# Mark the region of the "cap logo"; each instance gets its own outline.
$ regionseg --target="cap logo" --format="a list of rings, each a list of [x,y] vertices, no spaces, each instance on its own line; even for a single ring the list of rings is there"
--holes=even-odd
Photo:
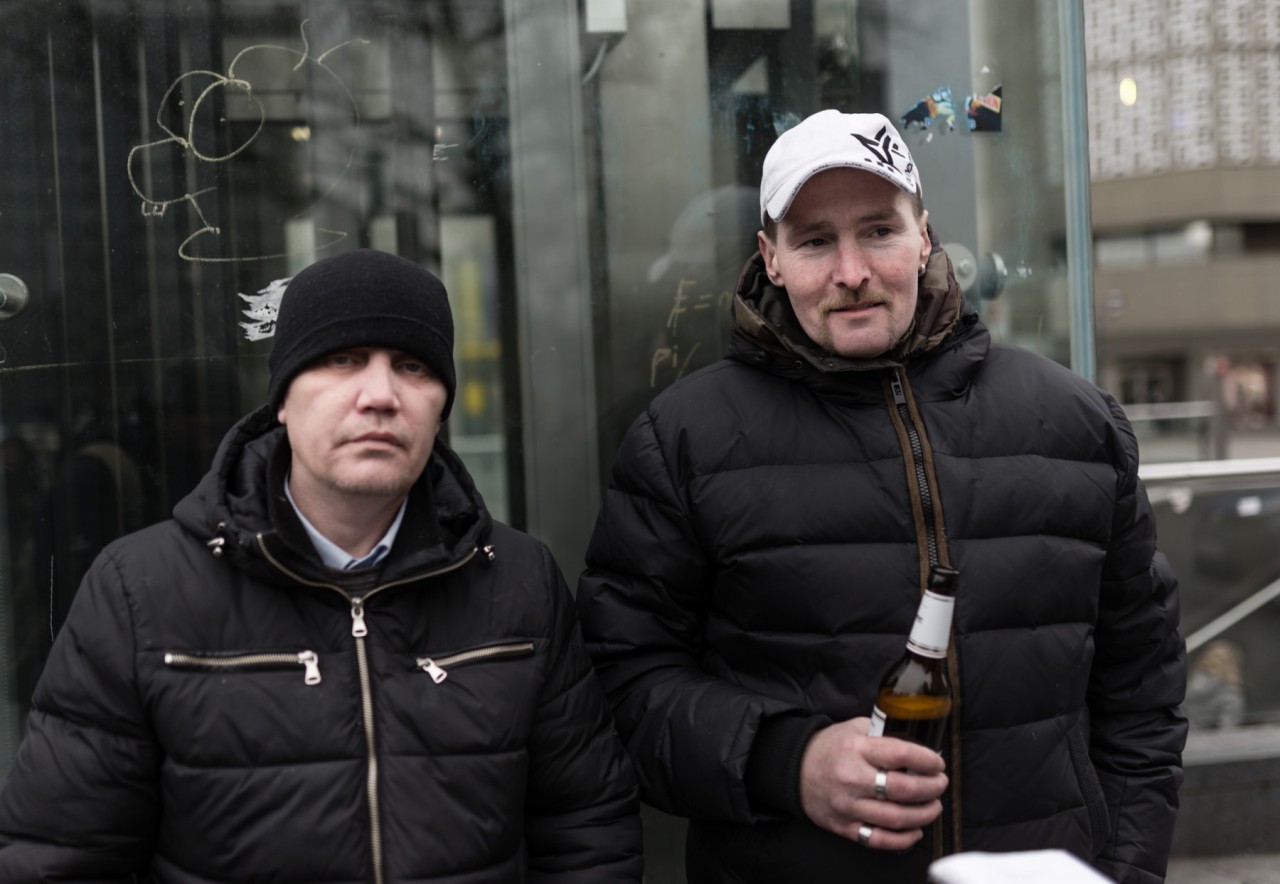
[[[887,127],[882,127],[876,134],[874,139],[869,139],[856,132],[852,133],[875,158],[881,165],[891,169],[897,170],[893,155],[904,156],[902,151],[887,132]],[[910,172],[909,167],[905,171]]]

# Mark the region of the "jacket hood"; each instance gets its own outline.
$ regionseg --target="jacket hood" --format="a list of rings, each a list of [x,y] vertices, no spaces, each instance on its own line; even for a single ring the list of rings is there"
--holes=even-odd
[[[930,224],[928,231],[932,246],[925,273],[920,279],[916,314],[908,331],[891,350],[878,357],[862,359],[844,357],[824,351],[802,329],[785,290],[772,284],[766,272],[763,258],[757,251],[746,264],[739,279],[733,303],[735,334],[768,353],[793,359],[799,357],[819,372],[828,372],[878,368],[901,364],[934,349],[955,329],[963,314],[970,313],[976,321],[976,313],[966,305],[949,260]]]
[[[274,555],[287,558],[288,567],[304,576],[333,583],[334,573],[322,565],[308,542],[291,541],[273,514],[289,507],[272,472],[288,465],[289,449],[286,433],[270,406],[264,406],[240,419],[223,437],[211,467],[193,491],[180,500],[173,510],[174,519],[186,530],[223,554],[235,565],[265,580],[277,570],[269,566],[261,552],[264,543]],[[440,567],[471,554],[490,533],[492,519],[461,460],[438,438],[426,467],[410,494],[410,507],[395,548],[380,569],[382,579],[395,579],[401,575]],[[282,499],[273,503],[272,494]]]

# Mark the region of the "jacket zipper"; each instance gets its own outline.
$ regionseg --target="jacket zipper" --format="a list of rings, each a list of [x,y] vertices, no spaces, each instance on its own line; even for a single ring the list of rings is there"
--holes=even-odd
[[[286,665],[301,665],[304,669],[304,684],[309,685],[319,684],[321,680],[317,654],[309,649],[300,652],[256,653],[229,655],[213,655],[176,652],[165,652],[164,661],[167,666],[212,670],[263,667]]]
[[[352,596],[335,584],[309,580],[300,576],[278,561],[267,548],[261,532],[256,535],[257,544],[265,559],[283,574],[303,585],[333,590],[343,595],[351,603],[352,634],[355,639],[361,696],[361,709],[366,741],[366,796],[370,818],[371,854],[375,884],[383,884],[381,823],[378,790],[378,768],[375,740],[375,725],[371,686],[365,639],[368,631],[364,615],[364,606],[368,599],[386,589],[434,577],[460,569],[472,560],[481,550],[475,546],[459,560],[441,568],[377,586],[361,596]],[[492,545],[485,545],[484,552],[492,562],[495,556]]]
[[[520,642],[473,649],[438,658],[424,657],[417,658],[417,666],[427,673],[437,685],[448,677],[447,667],[482,659],[498,657],[523,655],[534,651],[533,642]]]
[[[940,549],[945,548],[945,537],[939,542],[934,491],[927,468],[921,431],[913,417],[904,386],[905,369],[895,369],[888,381],[899,424],[906,436],[909,450],[903,452],[910,460],[908,466],[914,477],[919,496],[926,548],[927,566],[950,563],[949,554],[942,563]],[[954,690],[954,700],[951,715],[950,757],[948,763],[951,779],[950,832],[945,831],[946,812],[933,825],[934,858],[939,858],[948,852],[959,852],[963,849],[962,842],[960,795],[960,730],[961,684],[954,636],[949,644],[947,659],[948,671]],[[950,844],[945,843],[950,834]]]
[[[911,464],[920,496],[925,533],[929,567],[939,564],[937,539],[932,489],[925,471],[923,451],[919,430],[910,413],[900,375],[896,371],[890,380],[895,407],[909,441]]]

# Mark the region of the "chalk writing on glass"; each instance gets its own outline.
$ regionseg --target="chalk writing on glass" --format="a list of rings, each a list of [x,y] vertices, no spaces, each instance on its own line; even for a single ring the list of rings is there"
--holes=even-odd
[[[732,299],[732,291],[698,290],[704,283],[696,279],[679,278],[665,324],[664,343],[653,351],[650,364],[650,388],[657,389],[679,379],[692,370],[717,359],[723,355],[728,309]]]
[[[312,55],[306,32],[307,19],[300,24],[302,50],[271,44],[256,44],[241,49],[228,65],[225,73],[203,70],[189,71],[174,80],[161,98],[155,124],[168,137],[132,147],[127,158],[127,173],[131,187],[141,201],[141,212],[144,217],[161,219],[172,205],[183,204],[189,206],[200,226],[178,245],[178,256],[190,262],[227,263],[282,258],[299,252],[221,256],[208,253],[198,255],[196,246],[219,242],[223,229],[209,221],[201,204],[201,198],[215,191],[216,187],[204,187],[168,197],[152,194],[145,183],[149,177],[139,167],[140,160],[155,151],[175,146],[201,163],[215,165],[226,163],[245,151],[262,132],[267,118],[266,109],[255,93],[254,82],[237,74],[237,66],[252,53],[285,53],[295,60],[290,72],[308,71],[327,78],[348,100],[354,128],[358,130],[360,123],[358,109],[352,92],[326,61],[332,53],[352,45],[367,45],[370,41],[358,38],[343,42],[317,55]],[[257,124],[251,134],[221,153],[207,153],[197,145],[195,128],[202,105],[228,90],[251,103]],[[328,239],[308,249],[307,253],[327,249],[348,236],[343,230],[319,229]],[[342,170],[327,189],[316,198],[317,202],[326,198],[342,181],[354,162],[354,141]],[[165,112],[176,110],[181,120],[185,108],[186,125],[171,128],[165,121]],[[188,110],[183,96],[189,88],[196,95]]]

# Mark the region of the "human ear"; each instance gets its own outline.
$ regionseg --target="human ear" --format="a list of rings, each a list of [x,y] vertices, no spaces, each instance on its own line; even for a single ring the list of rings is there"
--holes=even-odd
[[[762,231],[757,232],[758,247],[764,261],[767,276],[774,285],[781,287],[785,287],[776,265],[776,244]]]
[[[928,222],[928,213],[925,209],[921,214],[919,221],[919,230],[921,238],[920,255],[920,261],[921,265],[925,265],[932,251],[932,244],[929,237],[927,222]]]

